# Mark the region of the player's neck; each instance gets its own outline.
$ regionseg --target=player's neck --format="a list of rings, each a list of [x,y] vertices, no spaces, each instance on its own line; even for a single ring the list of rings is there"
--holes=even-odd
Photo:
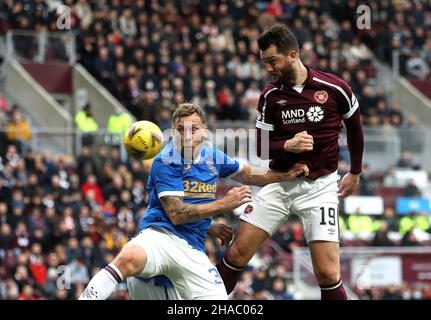
[[[198,145],[200,146],[197,146],[191,150],[187,150],[182,149],[181,152],[182,157],[187,161],[199,162],[200,158],[202,145]]]
[[[308,71],[307,69],[300,60],[298,62],[296,75],[294,83],[294,85],[302,85],[306,80],[308,76]]]

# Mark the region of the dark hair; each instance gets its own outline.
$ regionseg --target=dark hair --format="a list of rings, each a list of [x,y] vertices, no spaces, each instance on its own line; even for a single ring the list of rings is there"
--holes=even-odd
[[[261,34],[257,40],[259,49],[263,51],[268,49],[271,45],[275,45],[280,53],[287,54],[292,50],[299,51],[299,47],[297,39],[293,33],[288,29],[288,27],[282,24],[275,24]]]

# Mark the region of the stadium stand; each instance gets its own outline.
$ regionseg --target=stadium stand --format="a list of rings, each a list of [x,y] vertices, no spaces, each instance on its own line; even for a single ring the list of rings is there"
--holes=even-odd
[[[373,14],[373,33],[354,29],[358,1],[201,1],[76,1],[66,0],[65,4],[71,8],[73,31],[77,38],[77,60],[137,118],[155,121],[163,130],[170,126],[169,120],[174,104],[186,100],[203,105],[211,121],[230,120],[253,121],[259,90],[269,80],[259,61],[256,39],[262,29],[276,21],[287,23],[299,38],[304,62],[319,69],[337,74],[349,83],[360,101],[363,123],[370,127],[409,127],[414,121],[405,116],[402,106],[377,83],[377,71],[372,62],[377,57],[380,61],[393,64],[393,50],[400,51],[400,74],[421,81],[431,80],[431,6],[421,1],[369,1]],[[0,299],[77,299],[92,275],[113,258],[127,239],[134,235],[138,222],[145,210],[147,195],[145,189],[148,167],[139,161],[122,159],[118,149],[99,146],[95,152],[84,146],[79,155],[56,156],[30,149],[23,138],[17,141],[5,128],[15,120],[20,107],[12,107],[6,96],[0,93],[0,227]],[[400,168],[418,169],[404,152],[382,172],[374,172],[366,166],[357,196],[381,196],[384,207],[378,215],[347,213],[342,203],[340,210],[342,246],[425,246],[430,244],[431,220],[430,214],[398,212],[398,202],[401,197],[417,197],[423,188],[414,184],[404,187],[397,184],[396,171]],[[294,249],[306,246],[299,222],[294,220],[282,226],[251,261],[232,296],[233,299],[302,299],[302,294],[292,281]],[[0,31],[4,36],[8,30],[56,30],[55,23],[58,17],[54,8],[62,1],[14,1],[1,2]],[[431,285],[424,281],[386,287],[352,288],[359,299],[431,299]],[[71,291],[57,286],[58,266],[67,265],[72,270]],[[207,251],[214,262],[221,258],[225,249],[210,239],[207,244]],[[25,61],[33,59],[32,44],[18,39],[17,48]],[[339,169],[341,174],[349,161],[342,136]],[[112,299],[128,299],[125,285],[119,287]],[[65,57],[60,42],[57,50],[48,52],[47,58]]]

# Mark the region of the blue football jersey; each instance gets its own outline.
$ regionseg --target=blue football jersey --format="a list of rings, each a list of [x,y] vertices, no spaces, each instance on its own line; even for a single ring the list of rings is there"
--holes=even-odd
[[[170,221],[162,206],[159,198],[163,196],[179,196],[184,197],[184,203],[201,204],[210,202],[216,200],[217,183],[219,178],[227,178],[235,175],[241,171],[242,167],[239,162],[229,157],[219,150],[211,146],[204,145],[201,149],[200,157],[196,160],[192,162],[184,159],[179,151],[169,142],[155,158],[152,165],[147,185],[147,189],[149,193],[149,202],[145,214],[140,223],[140,231],[149,227],[164,228],[185,240],[193,247],[205,253],[205,238],[211,222],[211,217],[193,222],[177,225],[173,225]]]

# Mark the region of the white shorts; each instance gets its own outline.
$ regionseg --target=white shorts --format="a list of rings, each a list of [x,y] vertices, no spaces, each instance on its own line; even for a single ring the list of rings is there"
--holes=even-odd
[[[149,280],[148,282],[142,280],[136,277],[128,277],[127,280],[127,284],[130,296],[132,300],[181,300],[180,296],[173,286],[156,286],[154,282],[155,280],[154,278]]]
[[[139,246],[147,253],[147,263],[143,271],[140,275],[145,278],[150,278],[157,275],[164,275],[171,280],[180,296],[186,300],[196,299],[203,300],[227,300],[227,293],[223,282],[216,268],[211,262],[205,253],[196,249],[191,246],[184,240],[164,229],[148,228],[140,233],[128,243]]]
[[[239,218],[265,231],[271,236],[278,228],[280,224],[285,223],[291,214],[296,214],[301,219],[307,243],[318,240],[324,241],[339,242],[338,205],[338,184],[339,176],[336,171],[326,176],[321,177],[313,181],[303,178],[297,178],[293,181],[269,184],[261,189],[253,198],[252,206],[253,210],[248,206],[248,213],[242,212]]]

